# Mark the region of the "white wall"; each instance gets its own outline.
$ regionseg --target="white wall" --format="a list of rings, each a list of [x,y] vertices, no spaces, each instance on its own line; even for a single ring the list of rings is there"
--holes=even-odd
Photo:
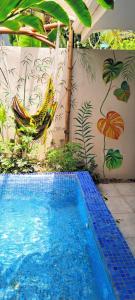
[[[133,78],[135,63],[131,65],[128,72],[132,72],[132,78],[126,83],[129,85],[130,95],[126,102],[118,100],[114,94],[115,90],[121,87],[121,83],[125,80],[122,75],[122,72],[113,80],[111,89],[103,106],[103,111],[104,117],[100,114],[100,108],[103,102],[109,87],[109,83],[105,83],[102,77],[104,60],[110,58],[114,59],[114,55],[113,51],[105,50],[87,50],[75,49],[74,54],[73,83],[71,115],[71,124],[70,139],[75,142],[75,137],[76,123],[75,118],[79,109],[86,101],[90,101],[93,107],[92,116],[89,121],[92,123],[92,129],[94,149],[93,150],[96,155],[96,161],[98,166],[97,171],[103,177],[103,167],[104,155],[106,155],[109,149],[118,150],[123,158],[121,164],[117,162],[114,169],[109,170],[105,165],[105,176],[111,178],[118,178],[127,179],[135,178],[135,141],[134,143],[135,131],[135,77]],[[17,94],[24,105],[32,114],[36,111],[42,101],[46,86],[47,81],[51,73],[55,73],[53,69],[54,63],[54,57],[55,51],[49,49],[9,47],[4,47],[0,49],[0,101],[5,105],[9,116],[12,114],[10,109],[12,101],[12,97]],[[49,131],[47,145],[55,144],[58,145],[62,144],[64,140],[64,118],[66,95],[66,76],[67,54],[65,49],[60,49],[58,59],[57,80],[55,80],[56,90],[56,99],[59,103],[54,121]],[[104,136],[97,127],[97,123],[101,118],[105,120],[106,114],[113,111],[120,115],[121,125],[119,126],[118,118],[115,125],[120,129],[120,135],[118,139],[110,137],[105,138],[106,149],[103,154],[104,144]],[[134,51],[115,51],[116,62],[119,61],[125,62],[127,57],[135,56]],[[12,136],[14,129],[14,123],[9,117],[5,131],[5,136]],[[40,156],[44,157],[43,149],[41,146]],[[111,134],[109,127],[109,136]],[[124,128],[124,132],[122,128],[121,124]],[[113,122],[112,127],[115,127]]]

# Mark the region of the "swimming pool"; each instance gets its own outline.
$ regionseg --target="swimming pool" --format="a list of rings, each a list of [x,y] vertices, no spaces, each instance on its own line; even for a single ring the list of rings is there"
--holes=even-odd
[[[94,228],[93,215],[94,210],[91,208],[91,215],[86,207],[89,196],[89,186],[85,184],[89,174],[83,173],[74,173],[69,174],[15,175],[0,176],[1,209],[0,226],[0,299],[7,300],[11,299],[28,300],[102,300],[112,300],[117,299],[112,286],[113,282],[105,264],[98,240],[98,234]],[[95,187],[93,183],[93,191],[91,188],[91,204],[94,209],[95,205],[92,198],[95,197]],[[96,198],[100,205],[105,204]],[[85,185],[85,193],[82,192]],[[83,181],[80,179],[83,175]],[[124,298],[127,300],[132,298]]]

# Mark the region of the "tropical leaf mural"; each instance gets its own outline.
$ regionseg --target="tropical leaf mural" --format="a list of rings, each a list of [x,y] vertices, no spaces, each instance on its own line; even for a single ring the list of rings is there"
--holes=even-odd
[[[130,96],[130,87],[127,81],[123,81],[120,88],[117,88],[114,92],[114,94],[118,100],[125,102],[128,102],[128,100]]]
[[[106,166],[109,170],[113,169],[117,169],[117,168],[121,167],[123,160],[123,156],[117,148],[117,150],[109,149],[105,157],[105,162]]]
[[[111,81],[117,78],[120,74],[123,68],[123,62],[121,61],[115,61],[111,58],[109,58],[104,61],[103,70],[103,80],[104,80],[106,84]]]
[[[97,124],[98,130],[106,137],[113,139],[118,139],[123,131],[124,131],[124,122],[120,115],[117,112],[111,111],[107,113],[106,118],[100,118]]]
[[[84,103],[79,110],[76,119],[75,117],[76,123],[76,129],[75,133],[77,142],[81,143],[80,144],[80,156],[81,158],[84,162],[85,168],[92,171],[95,169],[96,165],[95,160],[95,156],[93,153],[93,138],[91,124],[89,120],[92,115],[92,106],[90,101]]]
[[[116,56],[114,50],[113,53],[113,58],[108,58],[104,61],[103,68],[103,73],[102,77],[105,83],[108,84],[108,88],[106,92],[105,96],[101,103],[100,110],[100,112],[102,116],[103,117],[99,119],[97,123],[97,127],[101,134],[103,134],[104,138],[103,143],[103,155],[104,153],[103,162],[103,175],[105,178],[105,165],[109,170],[118,168],[122,165],[123,159],[123,157],[119,150],[116,150],[110,149],[108,151],[106,155],[106,138],[115,139],[113,140],[118,140],[121,134],[123,133],[124,129],[124,121],[119,113],[114,111],[110,111],[106,114],[105,112],[104,114],[104,105],[109,97],[113,87],[112,82],[113,84],[113,80],[117,79],[120,75],[124,77],[123,74],[123,70],[126,74],[127,70],[126,69],[123,61],[117,61]],[[113,95],[119,100],[123,102],[128,102],[128,100],[130,96],[130,88],[129,83],[125,80],[124,80],[119,88],[115,88],[114,92],[113,90]],[[112,3],[109,1],[104,1],[110,3]]]

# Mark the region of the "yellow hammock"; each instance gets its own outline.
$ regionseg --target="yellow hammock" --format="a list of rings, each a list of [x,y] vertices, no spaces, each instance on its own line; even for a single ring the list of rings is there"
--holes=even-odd
[[[31,134],[34,140],[40,138],[43,134],[45,138],[47,130],[50,126],[53,120],[57,106],[58,103],[54,101],[54,87],[53,82],[51,77],[48,82],[47,88],[43,102],[38,110],[35,115],[30,115],[22,104],[16,96],[13,98],[12,109],[14,113],[16,126],[18,134],[24,134],[23,129],[21,132],[21,127],[33,127],[36,129],[34,133]]]

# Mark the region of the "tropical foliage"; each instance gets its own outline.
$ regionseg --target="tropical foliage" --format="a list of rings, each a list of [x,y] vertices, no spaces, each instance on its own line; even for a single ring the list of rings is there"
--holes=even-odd
[[[7,0],[5,3],[5,0],[1,0],[0,5],[0,26],[8,28],[15,32],[19,31],[22,26],[29,26],[33,28],[37,32],[41,34],[45,35],[46,33],[44,29],[44,19],[45,21],[44,15],[49,15],[50,17],[49,23],[53,19],[61,22],[67,26],[69,25],[70,19],[67,13],[64,8],[55,1],[50,0],[46,1],[40,0],[19,0],[21,1],[13,0],[14,1]],[[73,0],[64,0],[70,7],[79,19],[82,24],[87,27],[91,27],[92,20],[91,15],[84,1],[82,0],[75,1]],[[112,9],[114,5],[114,0],[109,1],[107,0],[94,0],[100,5],[104,8],[108,9]],[[54,40],[54,35],[52,31],[52,34],[48,33],[48,39],[52,42],[52,35]],[[27,43],[31,41],[32,43],[32,38],[28,37],[26,40]],[[23,44],[25,39],[22,38]],[[41,47],[41,42],[40,45]]]
[[[75,133],[77,142],[81,143],[80,144],[80,156],[84,163],[85,168],[92,171],[94,170],[96,166],[95,161],[95,156],[92,152],[93,146],[93,138],[90,120],[89,120],[92,115],[92,107],[91,102],[87,102],[83,104],[79,110],[76,119],[75,117],[76,123],[76,129]]]
[[[78,36],[78,38],[76,44],[77,47],[82,48],[103,49],[124,50],[135,50],[135,32],[131,31],[110,30],[108,30],[106,31],[105,31],[93,33],[90,36],[86,41],[81,43],[81,42]]]
[[[107,48],[115,50],[135,50],[135,32],[128,31],[112,30],[113,31],[110,30],[106,31],[105,31],[99,34],[98,43],[98,47],[105,48]]]
[[[0,133],[3,139],[4,136],[3,131],[3,129],[7,119],[6,112],[4,105],[1,103],[0,106]]]
[[[33,140],[31,136],[31,128],[22,128],[23,131],[24,129],[24,135],[19,138],[11,139],[4,139],[4,138],[0,140],[0,173],[15,173],[13,174],[22,173],[31,173],[35,171],[34,167],[35,161],[33,157],[35,149],[35,147],[33,147]]]
[[[108,9],[113,9],[114,7],[114,1],[112,0],[96,0],[98,4],[102,6],[103,8]]]
[[[50,171],[76,171],[82,168],[83,163],[80,157],[80,145],[75,143],[68,143],[62,147],[58,148],[54,148],[49,150],[46,155],[46,159],[45,161],[46,165],[46,169]]]

